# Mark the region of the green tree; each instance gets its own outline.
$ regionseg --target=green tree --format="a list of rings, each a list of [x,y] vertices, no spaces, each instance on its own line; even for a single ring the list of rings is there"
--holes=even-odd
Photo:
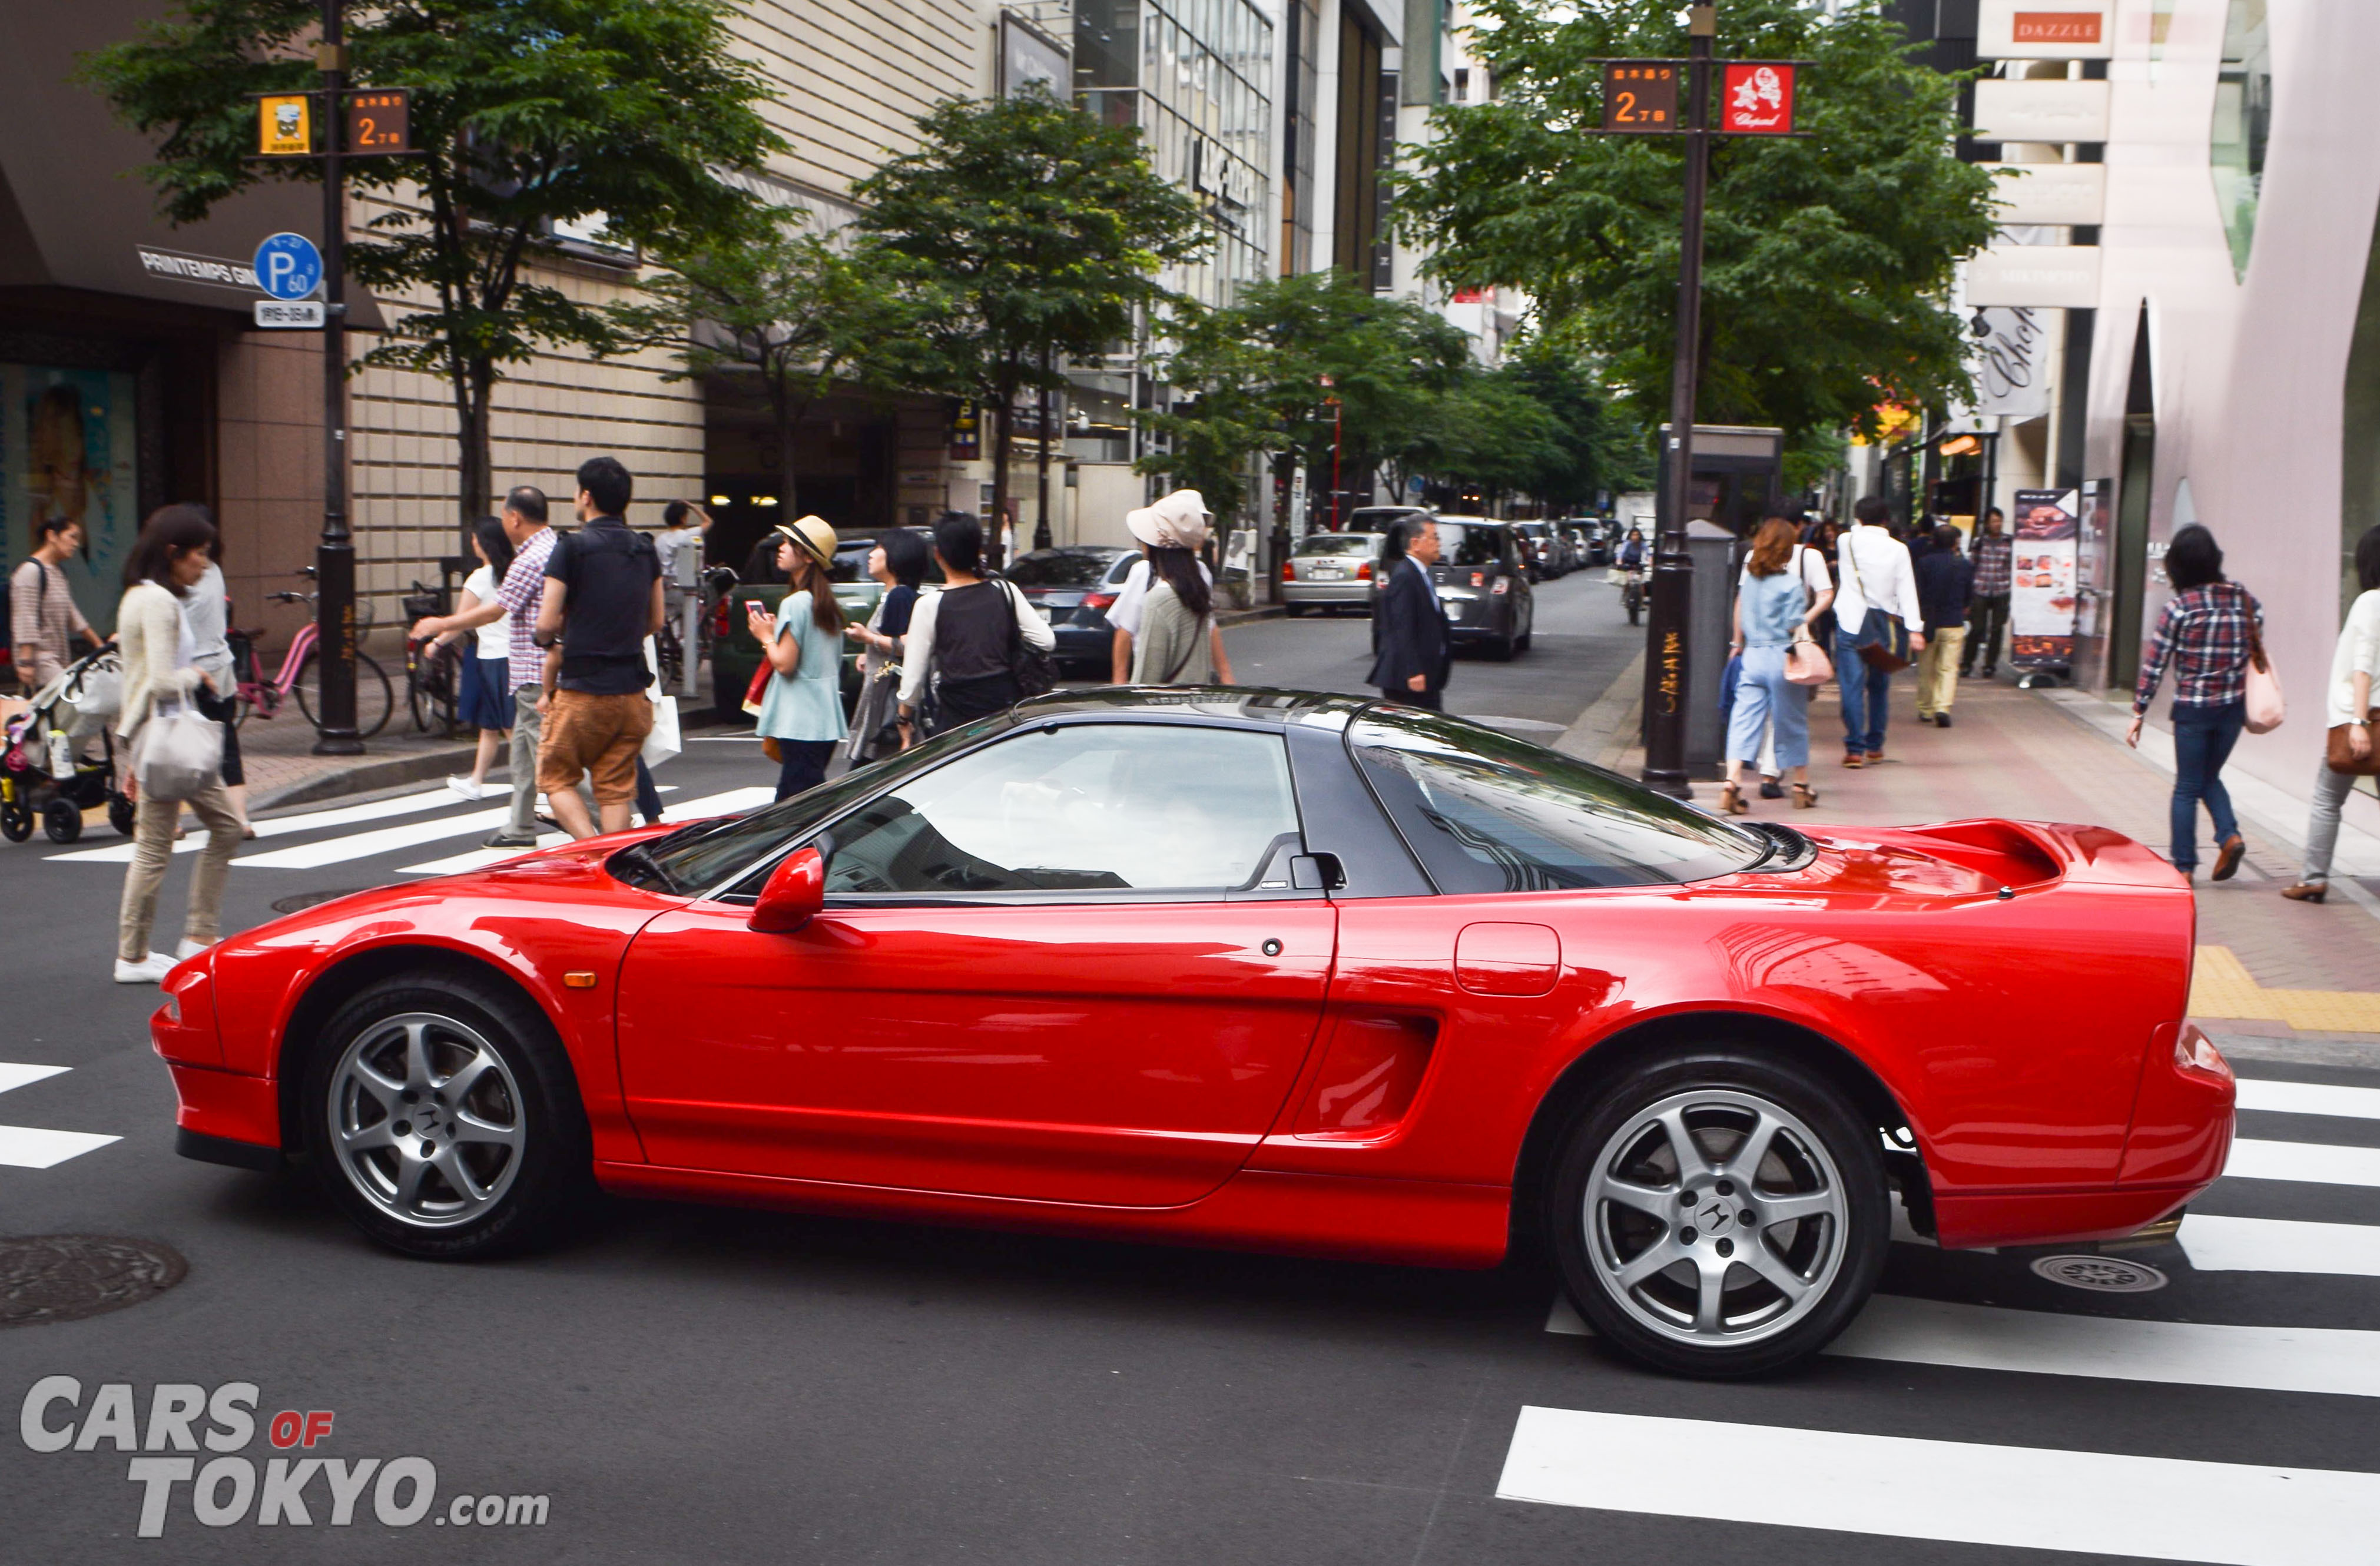
[[[949,300],[929,332],[952,392],[981,398],[996,412],[992,451],[995,517],[1007,515],[1015,401],[1024,390],[1062,388],[1064,361],[1097,355],[1134,335],[1141,313],[1172,299],[1156,276],[1162,267],[1197,257],[1207,243],[1208,228],[1195,202],[1154,172],[1136,127],[1107,126],[1037,88],[1005,100],[945,102],[918,118],[918,150],[892,160],[853,188],[864,207],[857,225]],[[1042,441],[1039,460],[1046,468],[1050,442]]]
[[[1650,488],[1656,478],[1647,432],[1629,404],[1614,397],[1592,361],[1543,334],[1531,334],[1511,348],[1498,374],[1550,415],[1555,435],[1515,476],[1515,487],[1564,514],[1578,514],[1592,504],[1598,494]]]
[[[347,165],[350,183],[395,202],[348,250],[353,274],[395,304],[396,323],[358,363],[407,368],[438,376],[450,385],[457,420],[462,522],[487,514],[492,494],[489,407],[502,368],[528,361],[540,345],[613,350],[617,334],[604,312],[532,270],[552,249],[554,225],[600,222],[621,245],[668,246],[745,223],[750,203],[719,171],[750,166],[777,143],[759,114],[766,79],[734,56],[723,0],[384,0],[357,12],[346,32],[353,85],[411,88],[411,136],[421,156],[358,159]],[[319,85],[309,50],[321,14],[318,0],[184,0],[175,12],[85,60],[85,76],[133,127],[157,138],[157,162],[145,170],[171,222],[197,221],[224,198],[261,178],[320,178],[315,164],[254,164],[256,92],[304,91]]]
[[[612,307],[610,322],[627,341],[668,346],[681,361],[672,379],[721,375],[756,382],[770,409],[778,454],[781,492],[791,505],[796,480],[796,439],[808,415],[820,400],[839,390],[883,393],[935,380],[937,369],[914,351],[936,302],[931,294],[907,285],[881,253],[869,247],[845,248],[814,231],[807,210],[780,209],[746,231],[730,231],[655,258],[667,269],[646,280],[647,300]]]
[[[1994,234],[1989,176],[1954,157],[1957,80],[1910,62],[1903,35],[1872,0],[1853,0],[1832,18],[1800,0],[1718,0],[1719,52],[1740,57],[1804,59],[1797,115],[1810,140],[1726,139],[1712,148],[1700,358],[1702,420],[1783,426],[1794,446],[1813,446],[1845,430],[1874,432],[1880,402],[1935,405],[1969,395],[1960,322],[1944,307],[1955,262]],[[1637,408],[1666,408],[1674,344],[1682,174],[1680,138],[1581,135],[1602,121],[1599,56],[1683,57],[1689,49],[1678,0],[1594,0],[1551,8],[1532,0],[1477,0],[1475,45],[1498,86],[1494,102],[1436,110],[1436,138],[1417,150],[1398,198],[1404,230],[1437,246],[1432,270],[1454,285],[1510,284],[1531,293],[1546,323],[1590,348]]]

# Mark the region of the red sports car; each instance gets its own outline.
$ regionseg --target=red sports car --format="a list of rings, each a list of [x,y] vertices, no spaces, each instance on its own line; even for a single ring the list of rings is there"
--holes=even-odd
[[[1817,1351],[1857,1313],[1885,1261],[1895,1189],[1912,1224],[1953,1247],[2119,1237],[2170,1215],[2220,1172],[2230,1135],[2234,1086],[2221,1056],[2183,1019],[2194,932],[2191,891],[2168,866],[2111,831],[1991,820],[1816,833],[1720,819],[1601,770],[1457,719],[1342,698],[1241,690],[1067,693],[1029,702],[773,807],[682,828],[593,840],[469,874],[353,894],[234,937],[174,971],[152,1035],[177,1084],[181,1152],[255,1169],[303,1151],[338,1204],[374,1239],[417,1256],[469,1257],[530,1240],[582,1188],[1478,1268],[1542,1235],[1580,1312],[1609,1341],[1656,1365],[1701,1375],[1750,1374]]]

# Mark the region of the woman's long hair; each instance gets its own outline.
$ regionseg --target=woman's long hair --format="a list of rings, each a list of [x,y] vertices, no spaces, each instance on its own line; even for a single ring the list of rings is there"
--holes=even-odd
[[[1203,619],[1210,613],[1212,605],[1211,590],[1200,569],[1196,554],[1189,549],[1172,546],[1152,546],[1147,551],[1152,575],[1172,588],[1177,597],[1195,617]]]
[[[797,545],[793,545],[794,563],[790,581],[793,591],[808,591],[812,598],[811,612],[814,623],[820,631],[831,637],[840,637],[846,624],[846,617],[835,598],[827,573]]]
[[[165,505],[152,515],[141,530],[126,563],[122,578],[128,589],[144,580],[155,583],[178,598],[186,596],[183,589],[174,583],[170,573],[173,558],[195,549],[206,549],[214,543],[218,535],[205,506],[185,503]]]
[[[501,585],[507,574],[515,557],[515,551],[499,519],[489,516],[474,523],[473,537],[484,553],[496,583]]]
[[[1755,533],[1746,569],[1755,577],[1773,577],[1784,571],[1791,560],[1796,545],[1796,530],[1791,522],[1783,517],[1772,516],[1762,522]]]

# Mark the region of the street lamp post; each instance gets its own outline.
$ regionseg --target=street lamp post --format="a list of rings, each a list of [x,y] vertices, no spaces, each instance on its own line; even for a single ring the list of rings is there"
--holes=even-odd
[[[1663,476],[1667,503],[1650,581],[1647,654],[1644,698],[1645,755],[1643,780],[1657,790],[1682,798],[1691,796],[1685,753],[1686,708],[1691,649],[1688,634],[1694,570],[1687,537],[1699,359],[1704,234],[1710,143],[1709,92],[1716,17],[1712,5],[1695,5],[1691,11],[1686,113],[1682,116],[1685,163],[1677,326],[1670,418]]]
[[[323,0],[318,56],[323,105],[323,283],[325,302],[323,359],[324,514],[316,563],[319,705],[318,755],[356,755],[365,750],[357,730],[355,551],[347,510],[347,456],[345,412],[344,193],[343,144],[346,60],[343,0]]]

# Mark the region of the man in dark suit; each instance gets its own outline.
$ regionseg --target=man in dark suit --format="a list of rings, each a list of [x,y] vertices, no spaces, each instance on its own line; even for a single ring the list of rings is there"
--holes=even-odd
[[[1451,640],[1446,618],[1427,568],[1439,559],[1439,540],[1434,522],[1428,516],[1410,516],[1391,523],[1385,543],[1385,579],[1376,613],[1376,662],[1366,680],[1389,699],[1432,710],[1442,710],[1442,694],[1451,666]]]

